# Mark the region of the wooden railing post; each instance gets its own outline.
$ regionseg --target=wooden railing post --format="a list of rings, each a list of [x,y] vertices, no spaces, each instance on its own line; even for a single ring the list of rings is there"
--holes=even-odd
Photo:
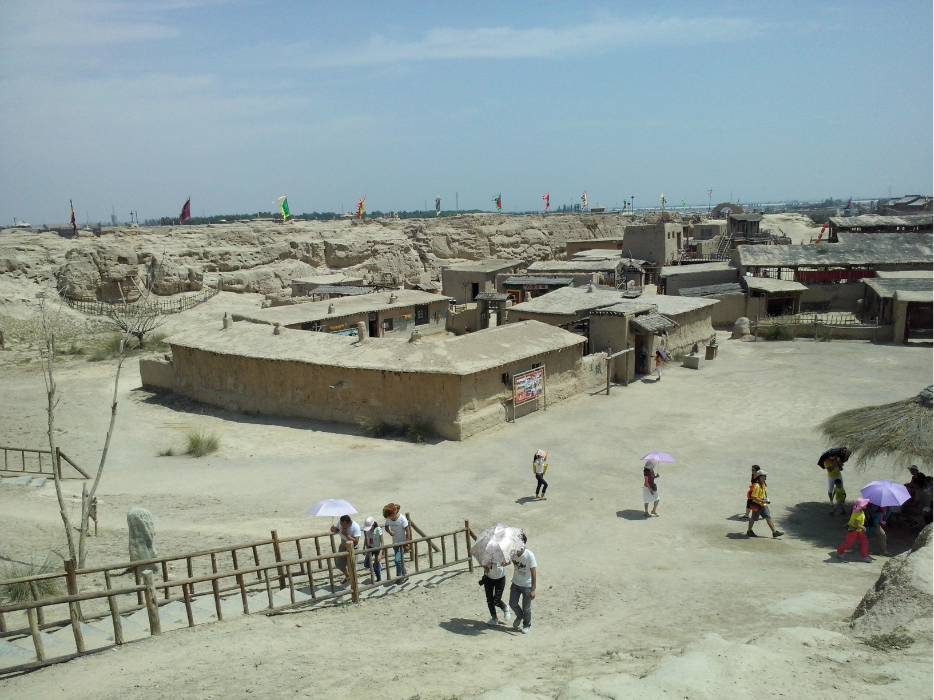
[[[30,607],[26,612],[31,635],[36,654],[37,661],[44,661],[46,657],[42,640],[40,634],[37,618],[36,610]]]
[[[465,519],[464,523],[465,527],[465,538],[467,550],[466,554],[468,561],[468,566],[471,573],[473,572],[473,561],[472,557],[470,553],[470,528],[469,521]],[[456,534],[455,539],[456,541]]]
[[[356,603],[360,603],[358,578],[356,570],[355,551],[352,542],[345,542],[344,547],[347,552],[348,562],[348,566],[347,570],[351,588],[352,598],[352,602]]]
[[[271,537],[274,551],[274,555],[277,562],[281,562],[282,561],[280,544],[276,530],[271,530]],[[277,570],[279,578],[279,584],[281,590],[285,587],[285,579],[284,572],[282,567],[278,567]]]
[[[150,631],[152,636],[158,636],[162,634],[157,598],[154,582],[154,577],[152,571],[148,570],[143,573],[143,580],[145,587],[144,594],[148,617],[150,624]]]

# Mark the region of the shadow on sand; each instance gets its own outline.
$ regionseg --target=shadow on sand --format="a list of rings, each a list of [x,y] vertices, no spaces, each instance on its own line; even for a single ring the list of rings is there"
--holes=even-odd
[[[514,502],[520,505],[526,505],[526,504],[539,501],[539,499],[532,497],[521,497]]]
[[[644,511],[632,510],[624,510],[616,512],[616,517],[634,521],[641,521],[650,520],[645,515]]]
[[[507,626],[500,625],[492,626],[478,620],[473,620],[461,618],[453,618],[449,621],[439,623],[439,626],[449,632],[466,636],[477,636],[487,632],[500,632],[507,633],[512,630]]]
[[[790,536],[807,542],[817,547],[834,550],[844,542],[847,534],[845,528],[849,515],[830,516],[831,503],[827,502],[802,502],[793,506],[787,515],[774,524]],[[893,555],[909,551],[918,533],[889,526],[886,530],[888,551]],[[858,558],[858,554],[849,556]]]
[[[186,414],[193,419],[202,416],[210,416],[234,423],[277,426],[359,437],[363,439],[372,439],[411,443],[413,442],[399,435],[389,435],[381,437],[370,437],[358,426],[344,423],[301,418],[293,418],[244,413],[221,408],[207,404],[167,391],[151,391],[138,386],[131,392],[142,403],[160,406],[182,414]],[[444,442],[444,438],[435,437],[426,439],[422,444],[435,445]]]

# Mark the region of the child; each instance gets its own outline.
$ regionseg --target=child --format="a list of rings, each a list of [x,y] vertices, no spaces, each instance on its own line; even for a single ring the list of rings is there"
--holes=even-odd
[[[363,528],[366,549],[374,549],[382,546],[382,528],[377,525],[374,517],[368,517]],[[380,557],[381,551],[365,554],[364,565],[369,570],[372,556],[373,565],[372,570],[376,582],[381,582],[381,568]]]
[[[744,520],[749,520],[752,509],[754,504],[751,498],[752,491],[756,484],[757,480],[757,475],[760,470],[759,465],[751,465],[750,485],[746,495],[746,507],[744,515],[739,519]]]
[[[872,561],[869,555],[869,547],[868,540],[865,533],[865,515],[864,510],[869,504],[869,499],[858,498],[853,501],[852,513],[847,526],[847,534],[844,543],[837,549],[836,554],[837,558],[842,559],[845,552],[856,543],[859,543],[862,561],[867,563]]]
[[[845,509],[846,493],[844,489],[842,480],[838,478],[834,482],[834,488],[832,492],[834,502],[834,506],[829,516],[834,516],[839,508],[840,513],[845,515]]]
[[[538,449],[533,457],[533,473],[537,481],[535,498],[541,500],[547,500],[545,495],[548,485],[544,479],[544,475],[548,468],[547,459],[548,452]]]

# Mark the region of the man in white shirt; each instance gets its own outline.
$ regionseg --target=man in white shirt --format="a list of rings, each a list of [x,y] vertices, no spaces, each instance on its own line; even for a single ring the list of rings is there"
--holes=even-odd
[[[359,524],[352,520],[350,515],[341,515],[339,522],[339,526],[331,526],[331,532],[340,535],[342,548],[346,552],[345,543],[350,543],[354,549],[362,534]],[[348,584],[349,578],[349,566],[354,566],[355,562],[350,561],[349,555],[345,554],[336,558],[336,567],[344,573],[344,578],[340,585]]]
[[[408,539],[408,528],[409,524],[405,515],[401,514],[401,505],[393,503],[385,505],[382,515],[386,518],[385,523],[386,530],[391,535],[394,546],[394,560],[396,571],[396,577],[400,578],[406,576],[404,561],[405,548],[404,544]]]
[[[521,628],[522,634],[529,634],[531,627],[531,601],[534,600],[537,580],[537,564],[533,553],[524,547],[513,556],[514,571],[510,591],[510,600],[509,605],[517,616],[512,626],[516,629]],[[521,536],[524,545],[528,541],[524,532]],[[518,605],[521,596],[523,605]]]

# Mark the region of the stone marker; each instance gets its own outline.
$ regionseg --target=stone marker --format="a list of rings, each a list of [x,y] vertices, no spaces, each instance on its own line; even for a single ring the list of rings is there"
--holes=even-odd
[[[232,327],[233,323],[229,316],[225,311],[223,319],[223,329],[227,329]]]
[[[139,561],[153,559],[158,556],[154,543],[155,530],[151,513],[147,510],[142,508],[132,508],[127,515],[127,519],[129,534],[129,556],[131,561]]]
[[[741,339],[750,335],[750,320],[745,317],[739,317],[734,324],[731,339]]]

